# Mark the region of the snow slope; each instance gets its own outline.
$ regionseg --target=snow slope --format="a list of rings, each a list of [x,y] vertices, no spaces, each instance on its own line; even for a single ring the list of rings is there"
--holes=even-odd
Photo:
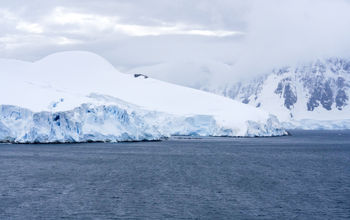
[[[227,98],[201,91],[143,77],[136,78],[132,75],[120,73],[109,63],[104,59],[92,53],[76,51],[57,53],[33,63],[11,60],[0,60],[1,85],[0,90],[0,140],[15,142],[48,142],[113,141],[138,140],[155,140],[172,135],[233,136],[269,136],[285,134],[276,118],[263,111]]]
[[[275,69],[268,73],[264,74],[252,79],[238,82],[234,77],[234,66],[219,61],[203,60],[198,59],[190,62],[185,62],[177,61],[139,67],[134,69],[128,70],[128,73],[143,73],[155,78],[165,80],[169,82],[185,85],[194,88],[224,96],[265,110],[277,116],[285,128],[311,129],[350,129],[350,107],[349,103],[350,91],[350,59],[336,58],[320,59],[310,62],[294,66],[289,66]],[[232,79],[232,83],[223,82],[224,79]],[[185,81],[181,80],[184,78],[188,79]]]

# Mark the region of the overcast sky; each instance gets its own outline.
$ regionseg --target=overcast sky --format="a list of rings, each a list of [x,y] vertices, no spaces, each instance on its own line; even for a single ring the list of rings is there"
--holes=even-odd
[[[1,0],[0,7],[0,57],[28,60],[35,60],[54,52],[65,50],[86,50],[94,52],[104,57],[121,70],[147,65],[177,60],[181,61],[192,60],[213,60],[223,62],[233,66],[232,75],[262,72],[272,67],[328,56],[350,56],[350,0],[189,0],[34,0]]]

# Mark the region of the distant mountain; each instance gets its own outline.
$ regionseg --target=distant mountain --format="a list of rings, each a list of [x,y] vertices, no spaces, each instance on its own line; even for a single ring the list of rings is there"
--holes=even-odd
[[[215,90],[211,91],[259,108],[262,108],[277,116],[280,120],[285,122],[289,127],[306,128],[332,128],[337,129],[350,128],[350,60],[339,58],[329,58],[331,59],[319,60],[306,64],[294,67],[285,67],[273,70],[272,72],[247,82],[242,82],[228,86],[223,89]],[[209,89],[201,88],[205,90]]]

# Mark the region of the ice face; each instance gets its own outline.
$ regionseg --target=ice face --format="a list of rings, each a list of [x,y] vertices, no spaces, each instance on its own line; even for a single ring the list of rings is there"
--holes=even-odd
[[[212,116],[201,115],[189,116],[178,116],[157,112],[152,112],[139,109],[124,109],[117,106],[97,106],[84,104],[72,110],[61,112],[48,112],[46,111],[34,113],[29,110],[14,106],[4,105],[0,106],[0,141],[4,142],[27,143],[36,143],[77,142],[100,141],[107,142],[130,141],[157,140],[169,137],[173,135],[199,136],[237,136],[237,131],[220,126]],[[285,131],[280,126],[275,117],[270,117],[265,124],[261,124],[251,121],[247,121],[247,130],[245,136],[269,136],[284,135]]]

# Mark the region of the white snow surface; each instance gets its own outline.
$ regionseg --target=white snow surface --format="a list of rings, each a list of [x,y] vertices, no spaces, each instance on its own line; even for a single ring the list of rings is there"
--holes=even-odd
[[[23,143],[33,143],[103,141],[125,141],[156,140],[173,135],[221,136],[273,136],[287,134],[276,118],[264,111],[221,96],[148,78],[140,77],[136,78],[132,75],[118,72],[111,64],[101,57],[93,53],[77,51],[53,54],[33,63],[13,60],[0,60],[1,85],[0,90],[0,141],[5,141]]]

